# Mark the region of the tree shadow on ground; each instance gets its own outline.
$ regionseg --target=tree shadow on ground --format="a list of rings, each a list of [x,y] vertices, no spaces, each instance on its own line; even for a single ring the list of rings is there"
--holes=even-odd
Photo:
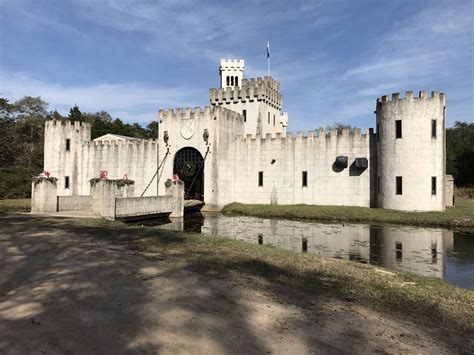
[[[104,224],[93,227],[76,225],[67,220],[44,220],[23,216],[0,217],[0,267],[3,271],[0,277],[0,352],[104,352],[110,353],[171,351],[178,352],[262,353],[274,350],[274,345],[283,344],[294,349],[327,352],[363,351],[368,344],[385,344],[376,341],[367,329],[362,329],[355,316],[343,316],[332,313],[323,306],[329,302],[331,297],[339,297],[342,303],[351,301],[349,277],[336,280],[328,280],[315,270],[297,278],[291,271],[251,257],[237,260],[225,260],[216,256],[216,250],[188,250],[185,257],[171,246],[186,243],[187,238],[177,233],[136,228],[126,229]],[[154,237],[167,253],[144,254],[143,244]],[[378,307],[393,307],[390,300],[379,300]],[[290,342],[300,338],[304,348],[297,348]],[[276,313],[266,312],[265,307],[275,307]],[[453,344],[445,344],[448,350]],[[441,339],[431,338],[439,343]]]

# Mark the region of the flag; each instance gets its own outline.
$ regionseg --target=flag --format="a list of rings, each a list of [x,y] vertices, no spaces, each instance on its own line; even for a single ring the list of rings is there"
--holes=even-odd
[[[270,57],[270,46],[268,41],[267,43],[267,59],[271,58]]]

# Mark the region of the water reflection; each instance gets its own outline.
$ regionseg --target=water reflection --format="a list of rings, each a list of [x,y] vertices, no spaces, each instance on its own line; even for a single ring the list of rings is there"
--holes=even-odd
[[[219,236],[224,236],[258,244],[269,244],[284,249],[373,264],[397,270],[414,272],[421,275],[446,279],[462,287],[474,288],[474,236],[461,234],[456,236],[452,230],[433,228],[424,228],[397,226],[374,226],[359,224],[329,224],[235,216],[227,216],[217,213],[188,216],[183,220],[177,219],[157,227],[162,229],[192,231]]]

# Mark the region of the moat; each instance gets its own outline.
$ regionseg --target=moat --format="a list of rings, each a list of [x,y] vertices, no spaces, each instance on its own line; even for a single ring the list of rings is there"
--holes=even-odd
[[[218,213],[206,214],[195,213],[187,215],[183,220],[156,219],[137,223],[155,226],[162,229],[181,230],[237,239],[256,244],[267,244],[280,248],[297,252],[304,252],[363,263],[372,264],[399,271],[408,271],[424,276],[441,278],[460,287],[474,289],[474,230],[470,229],[455,230],[401,226],[386,226],[362,224],[329,224],[238,216],[228,216]]]

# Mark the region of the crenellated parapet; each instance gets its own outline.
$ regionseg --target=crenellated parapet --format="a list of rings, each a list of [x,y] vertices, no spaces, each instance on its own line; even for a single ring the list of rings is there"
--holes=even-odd
[[[306,135],[302,132],[297,132],[295,136],[291,133],[284,134],[280,133],[273,134],[269,133],[264,135],[256,134],[258,135],[249,134],[240,137],[241,141],[253,142],[258,141],[262,143],[270,141],[274,142],[277,141],[284,141],[287,143],[311,142],[316,143],[326,143],[331,141],[339,144],[344,141],[351,143],[355,141],[370,143],[370,139],[376,137],[373,128],[368,128],[364,134],[359,128],[352,129],[333,130],[327,131],[322,129],[317,131],[309,131]]]
[[[242,121],[243,117],[236,112],[231,110],[224,107],[215,107],[207,106],[202,109],[201,107],[197,107],[193,110],[192,108],[182,108],[163,110],[159,110],[159,121],[168,120],[179,120],[187,118],[193,118],[197,120],[206,120],[213,119],[218,117],[223,118],[229,120],[238,120]]]
[[[150,145],[154,145],[158,144],[158,139],[138,139],[136,140],[114,140],[98,141],[94,141],[84,142],[84,146],[90,147],[105,146],[114,146],[125,147],[125,146],[141,148],[139,147],[146,147]]]
[[[263,101],[276,109],[281,110],[282,106],[282,97],[279,91],[279,83],[270,77],[261,78],[243,79],[241,87],[213,88],[209,90],[210,101],[212,105],[218,105],[243,102]]]
[[[394,93],[390,95],[385,95],[377,98],[377,107],[387,104],[394,104],[396,105],[402,103],[416,102],[425,101],[436,101],[437,103],[441,102],[444,106],[445,102],[445,94],[436,91],[432,91],[430,96],[427,91],[419,91],[418,96],[414,96],[412,91],[407,91],[404,98],[398,93]]]
[[[220,66],[221,70],[233,70],[244,71],[245,67],[243,59],[220,59]]]

